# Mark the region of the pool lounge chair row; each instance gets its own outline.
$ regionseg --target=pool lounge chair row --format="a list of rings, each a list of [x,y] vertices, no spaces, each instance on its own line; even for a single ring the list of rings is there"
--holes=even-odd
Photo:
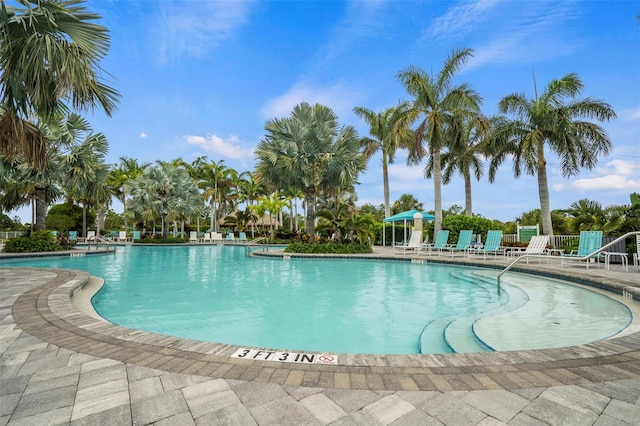
[[[191,231],[189,242],[208,243],[229,243],[244,242],[248,241],[245,232],[239,232],[238,238],[235,238],[234,234],[230,233],[225,236],[221,233],[215,232],[210,232],[204,233],[202,238],[198,238],[196,231]]]

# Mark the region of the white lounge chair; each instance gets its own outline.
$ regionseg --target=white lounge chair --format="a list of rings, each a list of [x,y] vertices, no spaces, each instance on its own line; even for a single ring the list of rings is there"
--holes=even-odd
[[[214,232],[210,235],[212,235],[212,241],[215,243],[221,243],[223,242],[223,238],[222,234],[217,232]]]
[[[396,248],[402,250],[404,254],[408,250],[417,250],[421,248],[422,240],[422,231],[413,231],[408,242],[404,243],[395,243],[393,247],[392,251],[395,252]]]
[[[126,242],[130,240],[127,237],[127,232],[125,231],[119,231],[118,240],[118,242]]]
[[[504,253],[509,257],[513,257],[525,255],[541,255],[546,253],[547,247],[549,243],[549,235],[536,235],[538,236],[533,236],[524,250],[509,250]],[[529,263],[529,257],[526,258],[527,263]],[[540,258],[538,258],[538,262],[540,263]]]
[[[640,235],[636,235],[636,253],[633,254],[633,258],[634,268],[635,271],[640,271]]]
[[[196,243],[198,242],[198,238],[197,233],[196,231],[190,231],[189,242],[190,243]]]
[[[205,232],[201,241],[204,243],[211,243],[212,239],[211,233],[210,232]]]

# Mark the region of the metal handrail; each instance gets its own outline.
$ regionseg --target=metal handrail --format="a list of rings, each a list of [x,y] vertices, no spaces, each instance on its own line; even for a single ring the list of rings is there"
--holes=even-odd
[[[636,235],[640,235],[640,231],[632,231],[608,243],[597,250],[584,257],[572,257],[572,260],[582,261],[583,260],[587,260],[600,254],[610,247],[622,241],[631,236]],[[497,275],[497,291],[499,296],[501,292],[501,276],[505,273],[509,271],[515,264],[519,262],[523,259],[538,258],[542,258],[549,259],[549,255],[529,254],[525,254],[515,259],[513,262],[512,262],[504,269]]]
[[[263,240],[267,239],[267,237],[262,236],[257,238],[256,238],[247,242],[245,245],[245,255],[248,256],[249,256],[250,252],[250,247],[258,245],[257,244],[257,243]]]
[[[111,240],[105,238],[99,235],[97,235],[92,237],[87,238],[87,241],[88,245],[87,250],[90,251],[91,247],[91,241],[95,241],[96,250],[98,250],[100,242],[101,243],[103,243],[106,247],[106,251],[109,252],[111,246],[113,246],[113,251],[115,255],[117,245]]]

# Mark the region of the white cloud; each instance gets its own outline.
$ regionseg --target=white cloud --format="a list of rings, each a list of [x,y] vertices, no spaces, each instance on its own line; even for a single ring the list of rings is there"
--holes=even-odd
[[[481,22],[486,21],[490,11],[502,3],[502,0],[477,0],[479,1],[468,2],[452,7],[443,15],[433,20],[432,24],[423,32],[423,38],[430,38],[453,34],[459,35],[467,32],[476,25]]]
[[[289,116],[294,106],[304,101],[312,105],[318,103],[322,105],[329,106],[338,116],[341,119],[350,114],[354,105],[358,105],[361,95],[346,84],[341,82],[337,82],[331,85],[323,87],[315,87],[306,83],[298,83],[291,87],[287,92],[276,98],[267,101],[260,111],[260,115],[264,120]]]
[[[233,37],[236,31],[246,23],[253,2],[236,0],[232,1],[212,1],[192,3],[182,2],[158,2],[159,10],[152,36],[153,42],[157,47],[160,61],[164,62],[178,59],[184,55],[192,57],[199,57],[216,48],[223,42]]]
[[[573,180],[567,183],[556,184],[552,186],[554,190],[559,192],[564,191],[577,190],[583,192],[595,191],[618,190],[636,191],[640,190],[640,180],[637,172],[638,166],[632,162],[618,159],[614,159],[601,168],[596,169],[594,176],[583,178]]]
[[[148,137],[147,133],[143,132],[138,136],[143,139]]]
[[[204,152],[215,154],[234,159],[242,160],[253,159],[253,149],[244,148],[240,145],[240,141],[236,136],[232,136],[226,140],[216,135],[209,135],[205,137],[193,135],[188,135],[183,138],[188,144],[200,147]]]

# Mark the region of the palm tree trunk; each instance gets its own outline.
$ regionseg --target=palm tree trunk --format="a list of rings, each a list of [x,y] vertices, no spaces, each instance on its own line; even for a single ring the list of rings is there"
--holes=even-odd
[[[540,201],[543,234],[550,236],[552,246],[554,242],[553,233],[553,227],[551,217],[550,202],[546,169],[546,165],[544,162],[541,166],[539,162],[537,174],[538,180],[539,197]]]
[[[128,229],[127,225],[126,206],[126,195],[123,188],[123,192],[122,201],[121,199],[123,206],[123,211],[124,229],[126,230]]]
[[[311,238],[311,242],[315,241],[315,231],[314,227],[315,217],[315,186],[312,185],[305,188],[306,214],[306,234]]]
[[[434,166],[433,167],[434,200],[434,213],[435,217],[434,224],[434,235],[436,235],[441,229],[443,217],[442,216],[442,196],[441,192],[442,186],[441,155],[441,151],[437,150],[432,152]]]
[[[46,188],[35,188],[35,204],[36,210],[35,223],[35,230],[45,230],[46,228],[45,220],[47,207],[46,192]]]
[[[215,226],[214,221],[215,223],[215,201],[214,197],[212,197],[210,207],[211,214],[210,223],[210,231],[212,232],[216,232],[218,231],[214,228]]]
[[[385,218],[391,217],[390,210],[390,191],[389,187],[388,166],[387,155],[385,151],[383,151],[382,154],[383,181],[384,198]]]
[[[86,217],[87,215],[87,210],[86,203],[83,202],[83,222],[82,226],[83,232],[83,234],[86,238],[87,232],[87,221]],[[96,233],[96,235],[99,235],[99,233]]]
[[[469,171],[465,169],[464,174],[465,196],[465,215],[471,217],[472,215],[472,204],[471,177]]]

